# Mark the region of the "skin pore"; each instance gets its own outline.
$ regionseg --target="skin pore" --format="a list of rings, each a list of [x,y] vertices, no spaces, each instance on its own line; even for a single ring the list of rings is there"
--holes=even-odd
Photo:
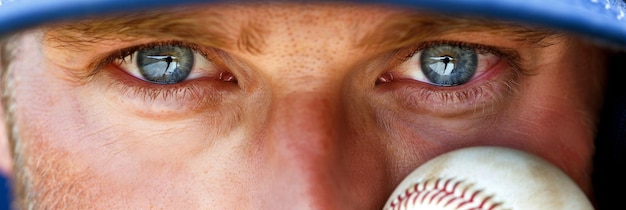
[[[564,171],[591,197],[591,164],[596,117],[602,94],[604,55],[602,50],[573,37],[541,29],[507,23],[447,16],[372,5],[261,3],[257,4],[211,5],[107,17],[73,23],[60,23],[28,31],[15,37],[16,47],[9,52],[14,55],[3,71],[5,114],[9,115],[12,138],[17,204],[23,207],[75,209],[145,208],[182,209],[232,208],[243,209],[380,209],[396,185],[411,171],[429,159],[454,149],[478,145],[496,145],[520,149],[541,156]],[[444,44],[472,48],[481,54],[482,70],[466,83],[456,86],[437,86],[416,76],[421,68],[414,59],[423,49]],[[155,84],[133,74],[133,52],[147,48],[172,45],[191,49],[199,55],[190,79],[174,84]]]

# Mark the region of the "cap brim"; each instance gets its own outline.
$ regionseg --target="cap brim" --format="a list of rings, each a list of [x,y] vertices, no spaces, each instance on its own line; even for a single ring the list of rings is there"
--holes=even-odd
[[[626,49],[626,4],[620,0],[552,0],[548,1],[542,0],[388,0],[384,1],[367,0],[363,1],[349,1],[354,2],[394,5],[406,8],[421,9],[461,15],[475,15],[542,26],[575,33],[611,44],[615,47]],[[184,4],[222,2],[214,0],[131,0],[93,0],[89,1],[81,0],[0,0],[0,37],[16,31],[50,22],[110,13],[175,6]]]

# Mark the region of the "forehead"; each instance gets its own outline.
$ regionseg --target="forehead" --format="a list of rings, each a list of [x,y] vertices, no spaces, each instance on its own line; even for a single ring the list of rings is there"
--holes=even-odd
[[[0,37],[4,34],[31,26],[72,18],[84,20],[86,15],[93,14],[100,16],[117,11],[131,11],[136,14],[139,9],[156,8],[167,8],[163,11],[171,10],[178,5],[205,4],[223,4],[227,2],[231,4],[265,4],[274,5],[323,3],[327,4],[338,4],[335,2],[351,2],[351,4],[369,5],[394,5],[406,9],[415,9],[440,11],[455,15],[462,14],[475,14],[486,17],[490,20],[497,19],[513,20],[571,32],[598,40],[607,45],[612,44],[616,47],[626,45],[626,31],[624,15],[626,11],[626,5],[623,1],[555,0],[548,6],[541,1],[507,0],[448,1],[444,3],[437,1],[406,1],[400,0],[380,1],[376,0],[354,1],[308,1],[304,0],[294,1],[243,1],[231,0],[227,1],[213,0],[186,0],[174,1],[162,0],[140,1],[109,0],[81,2],[70,0],[49,1],[43,0],[12,0],[10,1],[0,1],[0,30]],[[190,8],[196,8],[198,5],[194,5]]]
[[[48,38],[60,42],[65,46],[75,46],[88,45],[100,40],[115,39],[133,39],[150,37],[156,39],[178,39],[220,48],[228,48],[232,46],[246,47],[251,51],[261,51],[264,40],[270,37],[282,38],[280,33],[291,33],[297,29],[311,36],[341,39],[350,39],[355,46],[366,47],[373,45],[391,49],[415,43],[423,39],[458,32],[473,32],[505,35],[510,39],[541,45],[544,38],[554,33],[549,30],[497,20],[466,16],[442,15],[428,11],[407,9],[389,6],[339,3],[239,3],[237,4],[216,4],[181,7],[104,16],[92,17],[80,21],[55,24],[46,27]],[[341,32],[341,37],[336,36]]]

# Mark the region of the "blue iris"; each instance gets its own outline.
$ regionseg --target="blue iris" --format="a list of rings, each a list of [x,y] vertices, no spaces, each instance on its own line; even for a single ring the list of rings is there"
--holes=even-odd
[[[194,54],[191,49],[184,47],[172,45],[168,45],[164,46],[158,46],[142,49],[137,51],[137,64],[139,71],[146,80],[158,84],[171,84],[178,83],[186,79],[189,75],[193,67],[194,61]]]
[[[454,86],[466,83],[472,78],[476,71],[478,60],[478,56],[475,49],[467,47],[445,44],[435,45],[424,49],[420,57],[421,67],[424,74],[429,81],[436,85],[443,86]]]

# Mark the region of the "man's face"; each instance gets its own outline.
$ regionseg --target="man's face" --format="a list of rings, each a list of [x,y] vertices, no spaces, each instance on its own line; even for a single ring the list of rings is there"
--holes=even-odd
[[[7,70],[7,91],[16,139],[15,176],[20,204],[41,207],[74,209],[103,208],[215,209],[233,207],[240,209],[372,209],[381,208],[395,186],[411,171],[429,159],[454,149],[478,145],[496,145],[520,149],[540,156],[559,167],[591,197],[590,174],[596,111],[600,106],[603,77],[602,51],[571,37],[533,28],[377,6],[337,4],[243,4],[199,6],[53,25],[30,31],[16,39],[15,56]]]

